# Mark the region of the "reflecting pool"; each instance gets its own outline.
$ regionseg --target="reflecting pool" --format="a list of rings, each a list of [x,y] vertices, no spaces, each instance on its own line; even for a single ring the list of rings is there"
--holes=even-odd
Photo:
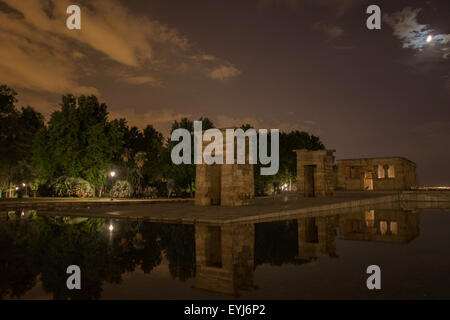
[[[152,223],[138,220],[53,216],[42,215],[36,210],[17,210],[0,213],[0,298],[8,299],[400,299],[450,298],[450,213],[437,209],[398,209],[360,209],[347,213],[300,217],[288,220],[240,224],[202,225]],[[381,290],[367,290],[367,266],[376,264],[381,268]],[[81,290],[67,290],[66,283],[68,276],[66,270],[69,265],[78,265],[81,269]]]

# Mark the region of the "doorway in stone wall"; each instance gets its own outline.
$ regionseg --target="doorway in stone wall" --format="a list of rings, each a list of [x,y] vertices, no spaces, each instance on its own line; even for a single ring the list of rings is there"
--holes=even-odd
[[[316,169],[316,165],[305,165],[304,168],[304,175],[305,179],[304,183],[305,187],[305,197],[315,197],[315,183],[314,174]]]
[[[316,220],[315,217],[311,217],[313,218],[307,218],[303,221],[305,221],[305,242],[310,243],[318,243],[318,228],[316,224]]]
[[[372,172],[370,172],[366,171],[364,174],[364,190],[373,190],[373,177]]]
[[[205,248],[206,266],[213,267],[218,267],[218,268],[222,267],[222,247],[221,243],[222,239],[221,232],[221,226],[208,226],[207,231],[205,244]]]

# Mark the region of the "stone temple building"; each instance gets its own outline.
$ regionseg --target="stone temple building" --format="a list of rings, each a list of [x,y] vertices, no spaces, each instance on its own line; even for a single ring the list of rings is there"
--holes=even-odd
[[[226,147],[227,143],[234,143],[234,155],[236,160],[237,156],[236,147],[236,139],[233,141],[226,141],[225,129],[222,129],[223,139],[223,154],[224,164],[213,164],[209,165],[204,163],[196,165],[196,182],[195,205],[207,206],[212,205],[233,206],[248,205],[254,203],[254,181],[253,164],[249,164],[248,157],[248,141],[246,141],[246,159],[245,164],[237,164],[237,160],[234,164],[225,164],[226,154]],[[203,143],[203,151],[208,144]]]
[[[417,185],[417,181],[416,166],[414,162],[402,157],[390,157],[388,158],[375,158],[353,159],[337,160],[337,165],[338,169],[337,176],[337,190],[405,190]]]
[[[314,151],[304,149],[300,150],[294,150],[297,155],[297,192],[300,197],[331,196],[335,190],[355,191],[372,190],[406,190],[417,185],[417,176],[415,163],[405,158],[400,157],[369,158],[337,160],[337,167],[334,163],[334,158],[333,154],[336,150],[320,150]]]
[[[312,151],[304,149],[299,150],[294,150],[297,155],[297,192],[301,197],[331,196],[335,188],[335,175],[333,171],[334,158],[333,154],[336,150],[322,150]]]

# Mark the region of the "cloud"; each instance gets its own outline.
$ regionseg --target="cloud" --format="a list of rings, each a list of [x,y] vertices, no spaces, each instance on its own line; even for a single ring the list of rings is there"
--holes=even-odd
[[[241,72],[233,66],[229,65],[228,66],[224,65],[217,67],[212,70],[208,73],[208,77],[212,79],[224,80],[224,79],[228,78],[235,77],[241,74]]]
[[[22,23],[17,19],[11,19],[11,15],[0,12],[0,44],[0,81],[8,83],[10,85],[37,91],[44,90],[44,91],[64,93],[69,89],[73,92],[78,94],[87,93],[98,93],[96,88],[84,86],[77,83],[78,75],[76,71],[76,64],[71,61],[70,53],[59,38],[53,35],[45,36],[34,31],[32,27]]]
[[[433,30],[426,24],[420,24],[417,20],[419,14],[422,9],[420,8],[413,9],[410,7],[406,7],[400,11],[389,14],[387,13],[383,15],[383,18],[386,23],[392,27],[394,36],[395,36],[401,40],[403,48],[408,48],[422,51],[426,46],[431,47],[436,46],[443,52],[442,57],[447,59],[449,47],[447,45],[450,41],[450,34],[433,34]],[[427,38],[431,35],[433,40],[431,42],[427,42]]]
[[[449,47],[450,41],[450,34],[439,34],[433,36],[433,41],[434,43],[438,43],[441,47],[442,54],[442,58],[447,59],[450,55],[450,45]]]
[[[137,85],[145,85],[153,87],[162,87],[163,85],[161,81],[151,76],[146,76],[128,75],[124,75],[120,80],[124,81],[130,84]]]
[[[29,0],[25,1],[7,0],[0,0],[3,5],[0,9],[0,81],[14,87],[36,91],[63,94],[69,92],[76,94],[101,94],[97,88],[84,84],[90,76],[100,77],[111,76],[115,78],[120,77],[130,85],[139,85],[160,86],[166,72],[178,71],[181,64],[191,64],[191,56],[199,56],[203,58],[190,67],[189,71],[202,73],[206,77],[221,80],[227,77],[236,76],[241,74],[235,67],[231,67],[228,62],[204,53],[176,30],[148,17],[138,15],[131,12],[116,0],[79,1],[81,9],[81,30],[67,30],[66,25],[66,9],[72,3],[67,0]],[[222,70],[222,76],[211,77],[211,70]],[[110,70],[121,70],[112,76]]]
[[[426,39],[430,32],[427,25],[418,23],[417,17],[422,8],[413,9],[409,7],[407,7],[402,10],[391,14],[386,13],[383,17],[386,22],[393,28],[393,34],[401,40],[404,48],[422,49],[426,43]]]
[[[17,99],[18,97],[18,106],[22,107],[31,106],[37,110],[45,116],[45,120],[49,120],[51,113],[59,109],[59,105],[60,101],[47,96],[39,95],[33,93],[28,90],[21,90],[18,94]]]
[[[313,27],[314,29],[322,31],[332,38],[337,38],[341,37],[344,33],[344,29],[336,25],[330,25],[321,21],[317,22],[313,25]]]
[[[123,108],[118,111],[114,111],[110,110],[109,117],[110,120],[124,118],[127,120],[129,126],[135,126],[141,129],[145,128],[147,125],[151,125],[166,137],[170,137],[170,131],[172,123],[183,118],[187,118],[193,120],[199,119],[203,115],[190,113],[177,112],[169,109],[162,112],[153,112],[139,113],[133,108]],[[251,116],[237,117],[223,114],[217,115],[206,115],[214,124],[218,128],[238,128],[245,124],[249,124],[256,129],[279,129],[283,132],[287,132],[295,130],[304,131],[317,135],[322,132],[317,126],[316,122],[307,120],[290,122],[291,121],[281,121],[277,119],[268,119],[256,118]]]
[[[130,126],[135,126],[141,129],[145,128],[147,125],[151,125],[157,130],[163,133],[166,138],[169,135],[172,123],[176,120],[179,120],[183,118],[191,118],[194,116],[190,113],[181,113],[169,110],[161,112],[155,112],[137,113],[134,108],[124,108],[119,111],[109,111],[109,120],[116,119],[125,118]]]

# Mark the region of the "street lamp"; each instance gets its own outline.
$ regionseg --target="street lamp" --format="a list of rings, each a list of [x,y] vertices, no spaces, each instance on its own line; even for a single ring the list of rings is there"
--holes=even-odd
[[[116,173],[115,171],[111,171],[110,173],[111,179],[112,177],[112,183],[114,178],[116,174]],[[112,186],[114,185],[111,185],[110,194],[111,201],[113,200],[112,191]]]

